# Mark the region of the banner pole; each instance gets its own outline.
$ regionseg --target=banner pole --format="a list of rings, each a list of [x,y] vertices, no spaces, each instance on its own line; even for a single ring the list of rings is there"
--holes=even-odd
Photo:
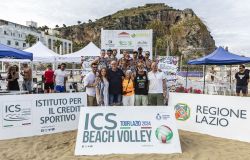
[[[205,83],[206,69],[206,65],[204,65],[203,76],[204,80],[203,89],[203,94],[205,94]]]
[[[230,67],[230,95],[232,95],[232,88],[231,84],[232,78],[231,76],[232,72],[231,74],[232,66],[231,64]]]
[[[187,88],[187,84],[188,72],[189,65],[187,65],[187,66],[186,79],[186,87],[184,88]]]

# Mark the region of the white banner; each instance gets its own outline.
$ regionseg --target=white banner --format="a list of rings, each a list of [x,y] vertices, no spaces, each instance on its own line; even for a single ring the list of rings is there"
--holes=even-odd
[[[181,150],[178,132],[175,124],[174,115],[170,107],[124,107],[89,107],[81,108],[76,145],[75,150],[75,155],[88,155],[111,154],[115,153],[118,154],[128,154],[145,153],[143,154],[158,153],[166,154],[173,153],[181,153]]]
[[[164,73],[165,76],[167,80],[167,86],[169,91],[175,91],[176,87],[177,79],[178,63],[179,58],[175,56],[159,56],[157,59],[159,63],[158,64],[159,69],[161,69]]]
[[[206,134],[218,137],[250,142],[250,128],[246,126],[250,123],[250,103],[249,105],[250,98],[248,97],[219,96],[215,95],[186,94],[182,93],[170,93],[169,102],[169,106],[172,106],[175,110],[175,115],[179,129]]]
[[[101,33],[101,48],[104,49],[117,49],[119,54],[120,52],[120,51],[125,49],[133,51],[133,50],[137,50],[140,47],[144,48],[143,49],[143,51],[148,51],[151,53],[150,55],[152,56],[152,46],[153,34],[152,30],[103,30],[102,28]],[[120,58],[122,55],[117,54],[118,58]]]
[[[52,94],[38,94],[20,95],[16,95],[0,96],[0,101],[2,102],[0,105],[0,140],[5,139],[24,137],[54,133],[72,130],[77,129],[77,126],[79,118],[80,107],[86,106],[86,99],[85,93],[56,93]]]

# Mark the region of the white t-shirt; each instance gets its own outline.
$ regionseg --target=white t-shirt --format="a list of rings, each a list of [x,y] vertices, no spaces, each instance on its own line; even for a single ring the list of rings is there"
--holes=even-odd
[[[67,74],[65,70],[63,71],[60,69],[58,69],[54,71],[54,75],[56,76],[55,79],[55,84],[60,86],[64,86],[64,80],[66,76],[67,78]]]
[[[85,76],[84,81],[84,86],[86,87],[86,93],[88,94],[86,95],[93,96],[95,97],[96,95],[96,91],[95,87],[87,87],[86,86],[90,84],[93,84],[95,82],[96,76],[93,72],[90,72]]]
[[[158,72],[154,73],[152,71],[148,73],[149,87],[149,92],[147,93],[163,93],[163,81],[165,78],[164,73],[162,72],[156,71]]]

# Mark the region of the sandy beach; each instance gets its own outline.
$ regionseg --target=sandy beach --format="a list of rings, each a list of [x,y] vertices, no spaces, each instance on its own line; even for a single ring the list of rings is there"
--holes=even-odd
[[[0,141],[0,160],[171,160],[237,160],[250,160],[250,143],[246,143],[238,141],[212,137],[212,136],[205,135],[183,131],[179,131],[183,153],[181,154],[161,155],[163,154],[149,154],[127,155],[120,155],[92,156],[74,156],[74,151],[76,135],[76,131],[72,131],[70,132],[60,133],[56,134],[41,136],[32,137],[9,140]]]

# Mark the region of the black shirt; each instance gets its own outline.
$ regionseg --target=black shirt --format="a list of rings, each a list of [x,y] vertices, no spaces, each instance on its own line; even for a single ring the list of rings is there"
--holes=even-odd
[[[246,69],[243,73],[237,72],[235,75],[236,81],[237,79],[236,86],[247,86],[248,84],[248,82],[247,82],[249,78],[249,73]]]
[[[143,75],[139,74],[136,71],[136,75],[134,80],[135,84],[135,94],[138,95],[148,95],[148,78],[146,72],[145,70]]]
[[[122,70],[117,68],[117,70],[116,71],[112,71],[112,69],[108,69],[108,73],[109,89],[109,94],[122,94],[122,78],[124,75],[123,71]]]

